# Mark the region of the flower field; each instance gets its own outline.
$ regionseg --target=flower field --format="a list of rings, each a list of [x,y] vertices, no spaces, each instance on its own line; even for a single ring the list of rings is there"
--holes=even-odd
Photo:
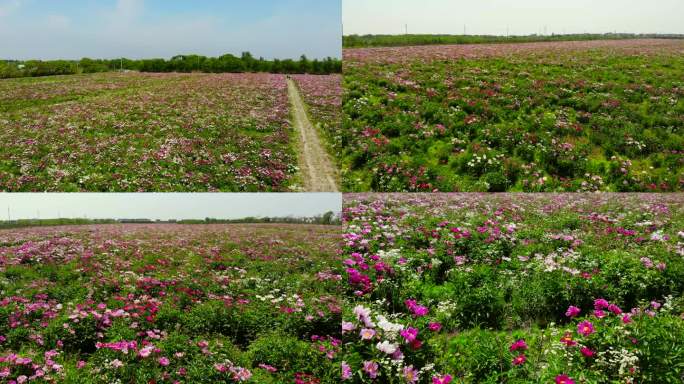
[[[407,191],[515,191],[538,192],[587,191],[680,191],[684,189],[684,72],[684,42],[675,40],[618,40],[516,44],[492,44],[345,49],[342,143],[343,184],[346,191],[402,192]]]
[[[341,380],[356,383],[642,383],[681,383],[684,376],[684,194],[352,194],[345,196],[343,218],[345,226],[344,245],[346,296],[342,327]]]
[[[291,138],[287,86],[284,75],[258,74],[106,74],[64,76],[34,79],[14,79],[0,81],[0,181],[0,190],[13,191],[284,191],[297,189],[297,158]]]
[[[339,261],[336,257],[340,227],[330,226],[269,224],[239,225],[125,224],[28,228],[0,231],[0,375],[2,382],[127,383],[206,383],[229,382],[278,383],[336,383],[340,374],[332,362],[340,348],[339,334],[341,305],[339,301]]]

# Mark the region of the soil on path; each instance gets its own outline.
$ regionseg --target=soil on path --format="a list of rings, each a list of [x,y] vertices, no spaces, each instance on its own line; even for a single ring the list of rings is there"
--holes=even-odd
[[[338,177],[339,173],[331,160],[320,138],[316,129],[311,122],[308,117],[305,106],[298,89],[296,85],[292,79],[288,79],[288,90],[291,108],[292,123],[298,135],[299,163],[304,185],[304,191],[309,192],[338,192]]]

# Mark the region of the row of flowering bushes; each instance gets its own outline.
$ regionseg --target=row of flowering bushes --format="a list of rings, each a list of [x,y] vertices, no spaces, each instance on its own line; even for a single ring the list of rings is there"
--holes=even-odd
[[[535,382],[580,383],[681,383],[684,367],[684,195],[484,195],[462,194],[387,195],[346,195],[344,208],[347,297],[342,326],[343,353],[340,358],[342,380],[356,382],[419,383],[520,383]]]

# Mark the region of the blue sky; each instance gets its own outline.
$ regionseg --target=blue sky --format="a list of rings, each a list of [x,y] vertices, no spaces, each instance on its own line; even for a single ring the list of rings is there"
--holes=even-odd
[[[170,57],[179,54],[197,53],[212,56],[249,50],[256,56],[268,58],[298,58],[302,53],[312,58],[341,57],[341,0],[52,0],[0,0],[0,58],[29,59],[82,58],[115,58],[123,56],[133,58]]]
[[[0,193],[0,220],[6,220],[8,212],[11,219],[56,218],[78,218],[82,217],[99,218],[200,219],[207,217],[222,218],[265,217],[283,217],[287,216],[308,217],[322,214],[328,211],[341,213],[342,195],[338,193],[131,193]]]
[[[557,33],[600,33],[613,32],[652,33],[684,33],[684,0],[658,0],[654,1],[636,0],[342,0],[344,29],[344,34],[403,34],[407,23],[409,33],[429,33],[462,34],[465,25],[467,34],[481,34],[504,35],[508,32],[512,34]]]

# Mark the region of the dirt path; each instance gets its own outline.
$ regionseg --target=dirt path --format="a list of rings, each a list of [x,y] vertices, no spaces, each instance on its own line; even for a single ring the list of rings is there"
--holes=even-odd
[[[305,106],[298,89],[293,80],[288,79],[288,91],[292,112],[293,124],[298,134],[299,141],[298,145],[299,149],[299,163],[304,185],[304,191],[309,192],[338,192],[338,172],[325,149],[316,129],[310,121],[307,115]]]

